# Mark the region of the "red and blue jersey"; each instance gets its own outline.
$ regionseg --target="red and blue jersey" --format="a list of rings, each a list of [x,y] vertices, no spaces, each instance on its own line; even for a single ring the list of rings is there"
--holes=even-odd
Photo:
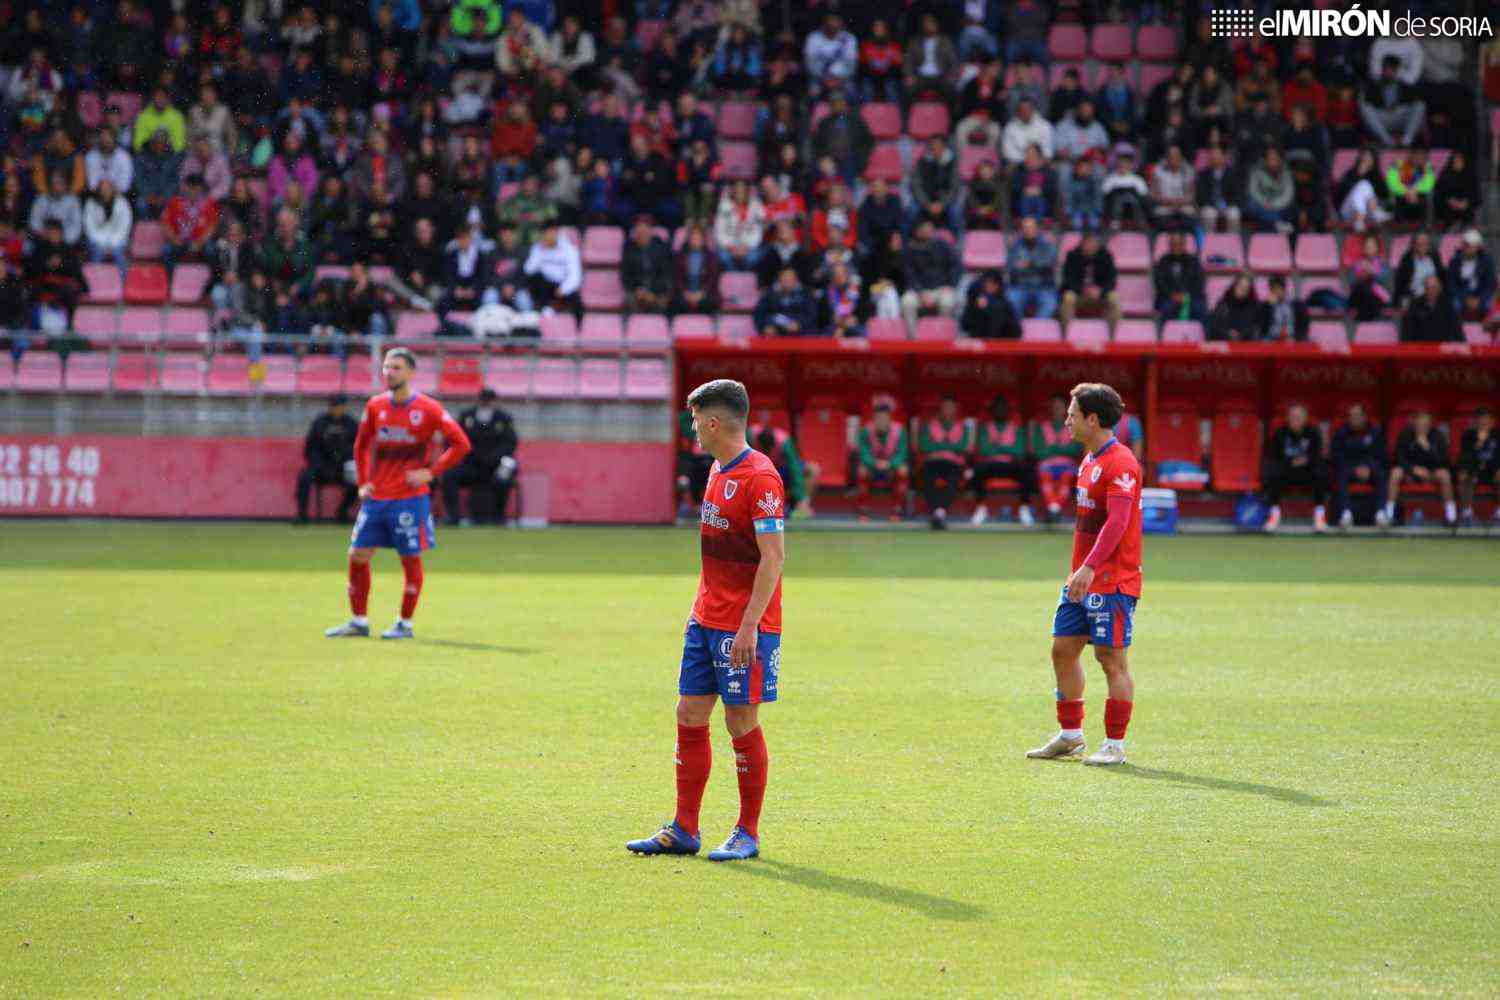
[[[1112,436],[1096,453],[1086,454],[1079,467],[1076,483],[1076,502],[1077,512],[1071,569],[1076,570],[1084,563],[1107,519],[1108,502],[1111,497],[1126,496],[1131,497],[1130,520],[1118,545],[1097,568],[1089,593],[1117,593],[1138,597],[1141,593],[1142,520],[1141,515],[1141,469],[1134,453]]]
[[[429,467],[435,477],[457,465],[470,450],[470,441],[462,428],[437,401],[421,393],[415,393],[403,403],[395,401],[391,392],[385,392],[368,399],[355,442],[355,456],[360,484],[373,484],[373,500],[394,500],[422,496],[430,493],[427,485],[412,485],[405,480],[407,472]],[[433,437],[442,434],[447,446],[435,462],[430,462]]]
[[[709,472],[700,517],[701,568],[700,583],[691,618],[707,628],[732,632],[738,630],[751,597],[761,552],[755,535],[784,531],[787,501],[782,480],[770,458],[749,448],[723,467],[716,461]],[[762,632],[777,633],[781,632],[781,584],[779,580],[758,626]]]

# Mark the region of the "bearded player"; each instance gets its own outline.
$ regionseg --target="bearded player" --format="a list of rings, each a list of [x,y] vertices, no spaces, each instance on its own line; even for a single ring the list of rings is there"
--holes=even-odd
[[[381,374],[389,391],[368,399],[353,447],[362,505],[353,529],[348,568],[348,593],[352,616],[346,624],[325,630],[328,637],[369,637],[367,610],[371,581],[370,561],[376,547],[395,548],[400,555],[405,579],[399,619],[381,639],[413,639],[412,619],[423,585],[422,551],[435,545],[429,483],[461,462],[472,446],[465,432],[437,401],[412,389],[411,382],[417,363],[412,351],[396,347],[385,354]],[[446,443],[446,449],[429,465],[433,438],[440,434]]]
[[[1071,568],[1054,616],[1052,658],[1056,679],[1056,710],[1060,731],[1044,746],[1027,752],[1029,758],[1056,759],[1079,757],[1087,751],[1083,733],[1085,674],[1081,659],[1084,647],[1091,643],[1109,687],[1104,716],[1105,742],[1083,762],[1092,765],[1114,765],[1126,762],[1124,742],[1133,704],[1133,682],[1127,665],[1133,615],[1141,590],[1141,469],[1135,456],[1112,432],[1125,410],[1119,394],[1106,384],[1081,383],[1072,390],[1065,425],[1087,451],[1078,470],[1076,493],[1077,514]]]
[[[700,512],[701,574],[697,596],[686,628],[680,672],[675,762],[677,797],[675,818],[652,837],[627,842],[627,849],[638,854],[695,854],[700,850],[699,809],[711,768],[710,718],[716,700],[722,700],[738,773],[740,811],[737,825],[722,845],[707,855],[713,861],[745,860],[759,855],[758,823],[767,780],[768,754],[758,719],[759,704],[776,701],[780,661],[781,577],[785,556],[785,490],[771,458],[747,446],[748,393],[741,383],[721,378],[698,387],[686,399],[698,438],[713,459]]]

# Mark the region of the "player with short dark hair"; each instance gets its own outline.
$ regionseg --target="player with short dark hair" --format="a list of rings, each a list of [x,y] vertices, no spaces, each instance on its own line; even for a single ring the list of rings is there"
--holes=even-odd
[[[1027,752],[1029,758],[1056,759],[1082,756],[1086,749],[1083,733],[1085,675],[1081,660],[1082,648],[1091,643],[1109,684],[1105,710],[1106,741],[1083,762],[1099,766],[1125,763],[1124,741],[1133,705],[1133,680],[1129,672],[1127,650],[1132,640],[1133,613],[1141,591],[1141,470],[1135,455],[1112,433],[1125,409],[1117,391],[1101,383],[1081,383],[1073,388],[1065,420],[1075,439],[1088,449],[1078,470],[1075,504],[1077,509],[1071,574],[1064,585],[1054,617],[1052,658],[1056,679],[1056,711],[1060,730],[1045,746]]]
[[[412,619],[423,582],[422,551],[435,545],[429,483],[460,462],[472,447],[465,431],[435,399],[414,391],[411,381],[418,363],[413,353],[402,347],[386,351],[381,374],[389,391],[369,398],[353,447],[362,505],[354,526],[349,553],[349,599],[352,615],[348,623],[325,630],[328,637],[369,637],[367,606],[371,582],[370,561],[376,547],[395,548],[401,556],[405,580],[399,620],[381,636],[384,640],[413,638]],[[435,461],[429,461],[433,438],[441,434],[447,446]]]
[[[721,378],[697,387],[687,399],[697,437],[715,460],[709,474],[700,514],[701,574],[697,596],[687,624],[680,670],[675,762],[677,794],[675,818],[653,836],[628,842],[627,849],[638,854],[696,854],[700,848],[699,810],[713,760],[708,726],[716,700],[723,700],[725,722],[732,738],[740,795],[739,822],[724,843],[707,856],[713,861],[742,860],[759,855],[758,823],[767,781],[768,756],[758,717],[759,705],[777,699],[780,661],[781,576],[785,558],[785,489],[772,461],[746,444],[749,395],[741,383]]]

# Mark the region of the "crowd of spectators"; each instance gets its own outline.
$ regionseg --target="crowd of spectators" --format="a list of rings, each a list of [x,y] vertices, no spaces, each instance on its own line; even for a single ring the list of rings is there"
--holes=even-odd
[[[59,328],[81,295],[83,260],[129,265],[132,228],[149,219],[164,229],[163,263],[208,262],[217,323],[252,345],[269,334],[383,333],[396,306],[464,314],[499,305],[519,312],[580,309],[585,267],[571,233],[600,224],[627,232],[619,272],[628,311],[712,313],[722,309],[720,275],[741,270],[756,275],[755,329],[764,336],[864,336],[869,320],[952,316],[970,337],[1015,337],[1025,317],[1119,316],[1115,261],[1099,238],[1060,254],[1057,230],[1107,232],[1126,227],[1171,233],[1171,252],[1153,263],[1158,318],[1201,320],[1214,340],[1303,337],[1308,308],[1398,319],[1406,339],[1461,339],[1459,324],[1493,315],[1496,268],[1480,234],[1473,91],[1459,41],[1430,38],[1218,39],[1196,6],[1164,3],[1069,7],[1067,18],[1129,17],[1132,25],[1178,25],[1176,64],[1156,80],[1136,57],[1060,59],[1048,33],[1063,21],[1047,1],[795,5],[733,0],[460,0],[214,4],[96,0],[54,7],[22,2],[4,8],[0,307],[5,325]],[[1284,280],[1262,294],[1248,275],[1216,302],[1207,301],[1200,248],[1208,233],[1365,233],[1373,243],[1345,254],[1345,286],[1307,302]],[[896,177],[871,169],[879,146],[864,112],[895,104],[908,132]],[[962,241],[976,229],[1011,233],[1004,267],[965,274]],[[724,140],[714,110],[724,101],[757,108],[750,143]],[[1465,231],[1462,250],[1443,261],[1430,248],[1441,231]],[[1405,259],[1386,259],[1393,229],[1419,233]],[[1500,61],[1490,47],[1478,82],[1490,92]],[[349,268],[348,280],[319,281],[321,264]],[[1354,167],[1334,177],[1339,152],[1359,149]]]

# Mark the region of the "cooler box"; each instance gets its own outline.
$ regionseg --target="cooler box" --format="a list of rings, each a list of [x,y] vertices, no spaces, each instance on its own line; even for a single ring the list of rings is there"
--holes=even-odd
[[[1164,488],[1146,488],[1141,490],[1142,522],[1143,533],[1162,534],[1173,534],[1176,530],[1178,515],[1177,495],[1175,490]]]

